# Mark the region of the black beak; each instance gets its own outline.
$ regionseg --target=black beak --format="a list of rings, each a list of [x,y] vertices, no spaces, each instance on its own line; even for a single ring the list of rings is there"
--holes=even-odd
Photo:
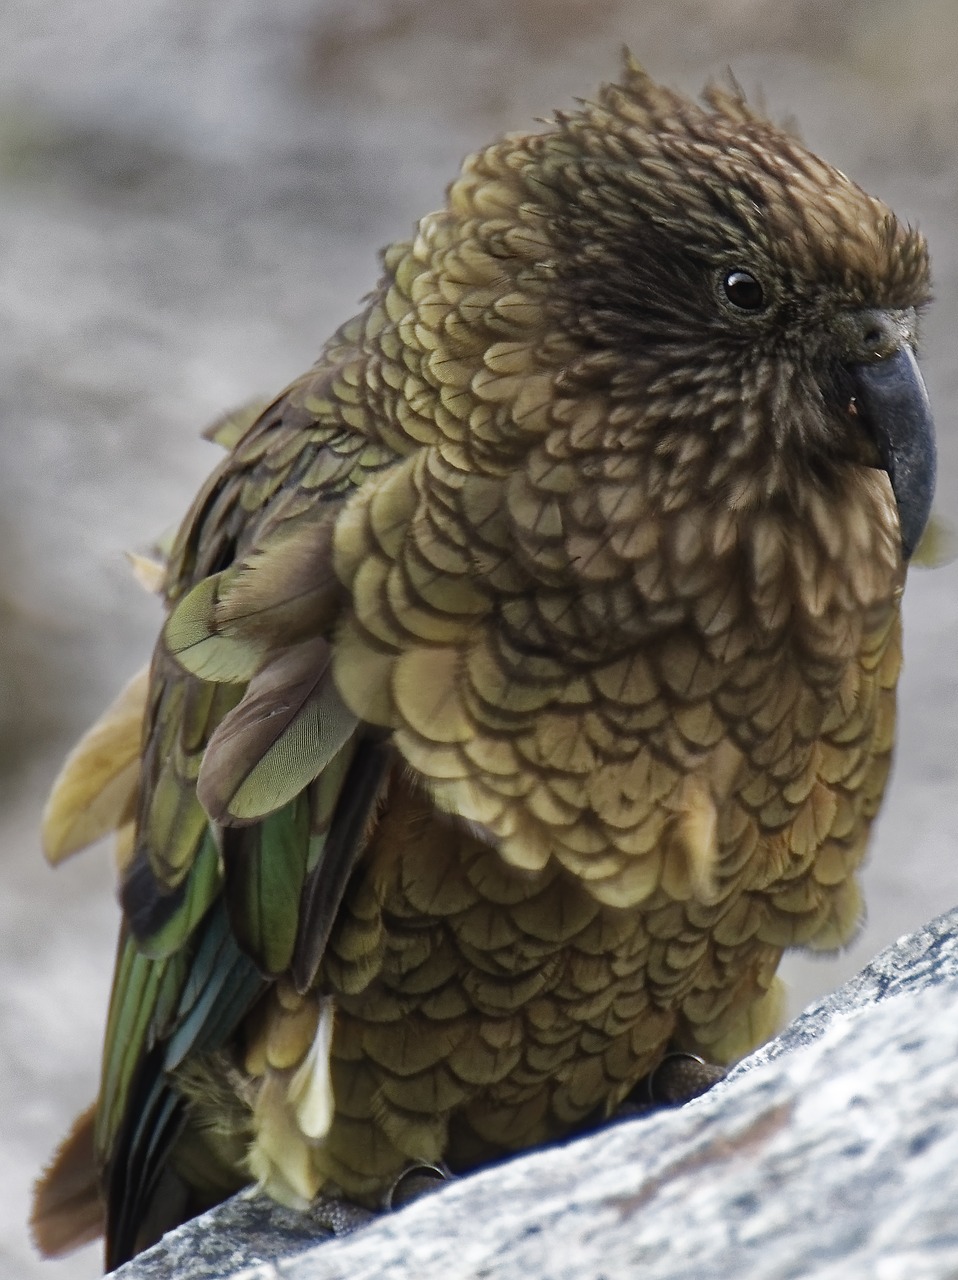
[[[936,448],[933,421],[927,392],[911,346],[904,342],[890,354],[872,362],[848,366],[856,386],[856,397],[866,426],[873,436],[883,465],[890,478],[899,513],[903,558],[908,561],[924,531],[931,510],[936,478]]]
[[[936,449],[933,423],[927,392],[913,352],[918,318],[914,309],[871,308],[839,312],[833,319],[832,330],[836,337],[844,376],[851,381],[852,407],[873,443],[880,465],[888,472],[898,509],[903,557],[907,562],[918,544],[930,514],[936,479]]]

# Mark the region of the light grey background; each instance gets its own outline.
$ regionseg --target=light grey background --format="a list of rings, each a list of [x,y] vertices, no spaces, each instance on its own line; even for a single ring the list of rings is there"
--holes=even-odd
[[[158,606],[134,585],[122,555],[174,524],[217,454],[197,433],[224,408],[276,391],[303,368],[377,278],[376,251],[438,202],[463,153],[505,129],[518,129],[613,73],[623,41],[662,79],[691,90],[730,64],[750,94],[760,86],[774,115],[795,114],[809,143],[922,226],[933,248],[937,302],[927,319],[923,359],[942,441],[939,510],[958,526],[958,352],[958,9],[951,0],[271,0],[9,0],[0,10],[0,870],[0,1275],[83,1280],[99,1271],[94,1248],[56,1265],[38,1262],[24,1230],[30,1180],[77,1110],[93,1096],[116,924],[109,851],[92,851],[53,874],[40,860],[36,831],[42,800],[60,754],[145,658],[160,620]],[[898,763],[865,878],[869,920],[857,946],[836,959],[788,962],[796,1009],[856,969],[888,941],[958,901],[958,671],[958,565],[912,575],[906,598],[907,643]]]

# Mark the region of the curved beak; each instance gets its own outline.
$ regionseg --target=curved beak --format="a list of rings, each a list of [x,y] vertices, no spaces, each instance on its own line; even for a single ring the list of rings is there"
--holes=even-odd
[[[856,406],[863,423],[875,442],[881,463],[890,478],[899,513],[903,558],[908,561],[918,544],[930,514],[935,487],[937,458],[933,420],[927,393],[913,350],[914,312],[868,311],[844,316],[843,333],[847,372],[853,381]]]

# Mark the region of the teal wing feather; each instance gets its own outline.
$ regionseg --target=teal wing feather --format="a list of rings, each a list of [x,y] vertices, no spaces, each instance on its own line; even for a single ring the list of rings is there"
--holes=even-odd
[[[183,1124],[185,1101],[173,1084],[175,1070],[189,1054],[206,1054],[221,1048],[265,985],[257,966],[238,947],[221,901],[217,902],[193,932],[190,947],[160,961],[145,957],[127,931],[121,936],[98,1113],[96,1140],[99,1146],[109,1140],[110,1155],[105,1170],[107,1209],[107,1268],[112,1269],[145,1245],[144,1224],[152,1223],[153,1233],[176,1225],[187,1188],[170,1204],[157,1203],[157,1189],[165,1186],[167,1203],[177,1179],[165,1169],[165,1160]]]

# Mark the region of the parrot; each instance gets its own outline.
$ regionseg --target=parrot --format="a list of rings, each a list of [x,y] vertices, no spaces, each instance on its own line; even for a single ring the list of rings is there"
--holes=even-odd
[[[628,53],[619,75],[533,132],[509,134],[465,159],[439,210],[382,253],[380,282],[307,371],[271,403],[224,417],[208,432],[226,451],[159,560],[142,559],[137,571],[161,595],[166,617],[152,657],[67,758],[44,813],[44,847],[53,862],[115,831],[122,916],[97,1103],[79,1119],[36,1187],[32,1229],[43,1252],[57,1255],[104,1232],[109,1269],[250,1183],[286,1206],[305,1209],[321,1195],[379,1212],[410,1169],[456,1176],[613,1119],[671,1054],[722,1070],[772,1034],[781,1019],[780,958],[789,947],[834,952],[858,931],[863,911],[857,876],[886,786],[894,741],[904,575],[929,516],[936,471],[933,419],[915,351],[931,278],[924,236],[749,102],[734,80],[710,83],[696,99],[656,82]]]

